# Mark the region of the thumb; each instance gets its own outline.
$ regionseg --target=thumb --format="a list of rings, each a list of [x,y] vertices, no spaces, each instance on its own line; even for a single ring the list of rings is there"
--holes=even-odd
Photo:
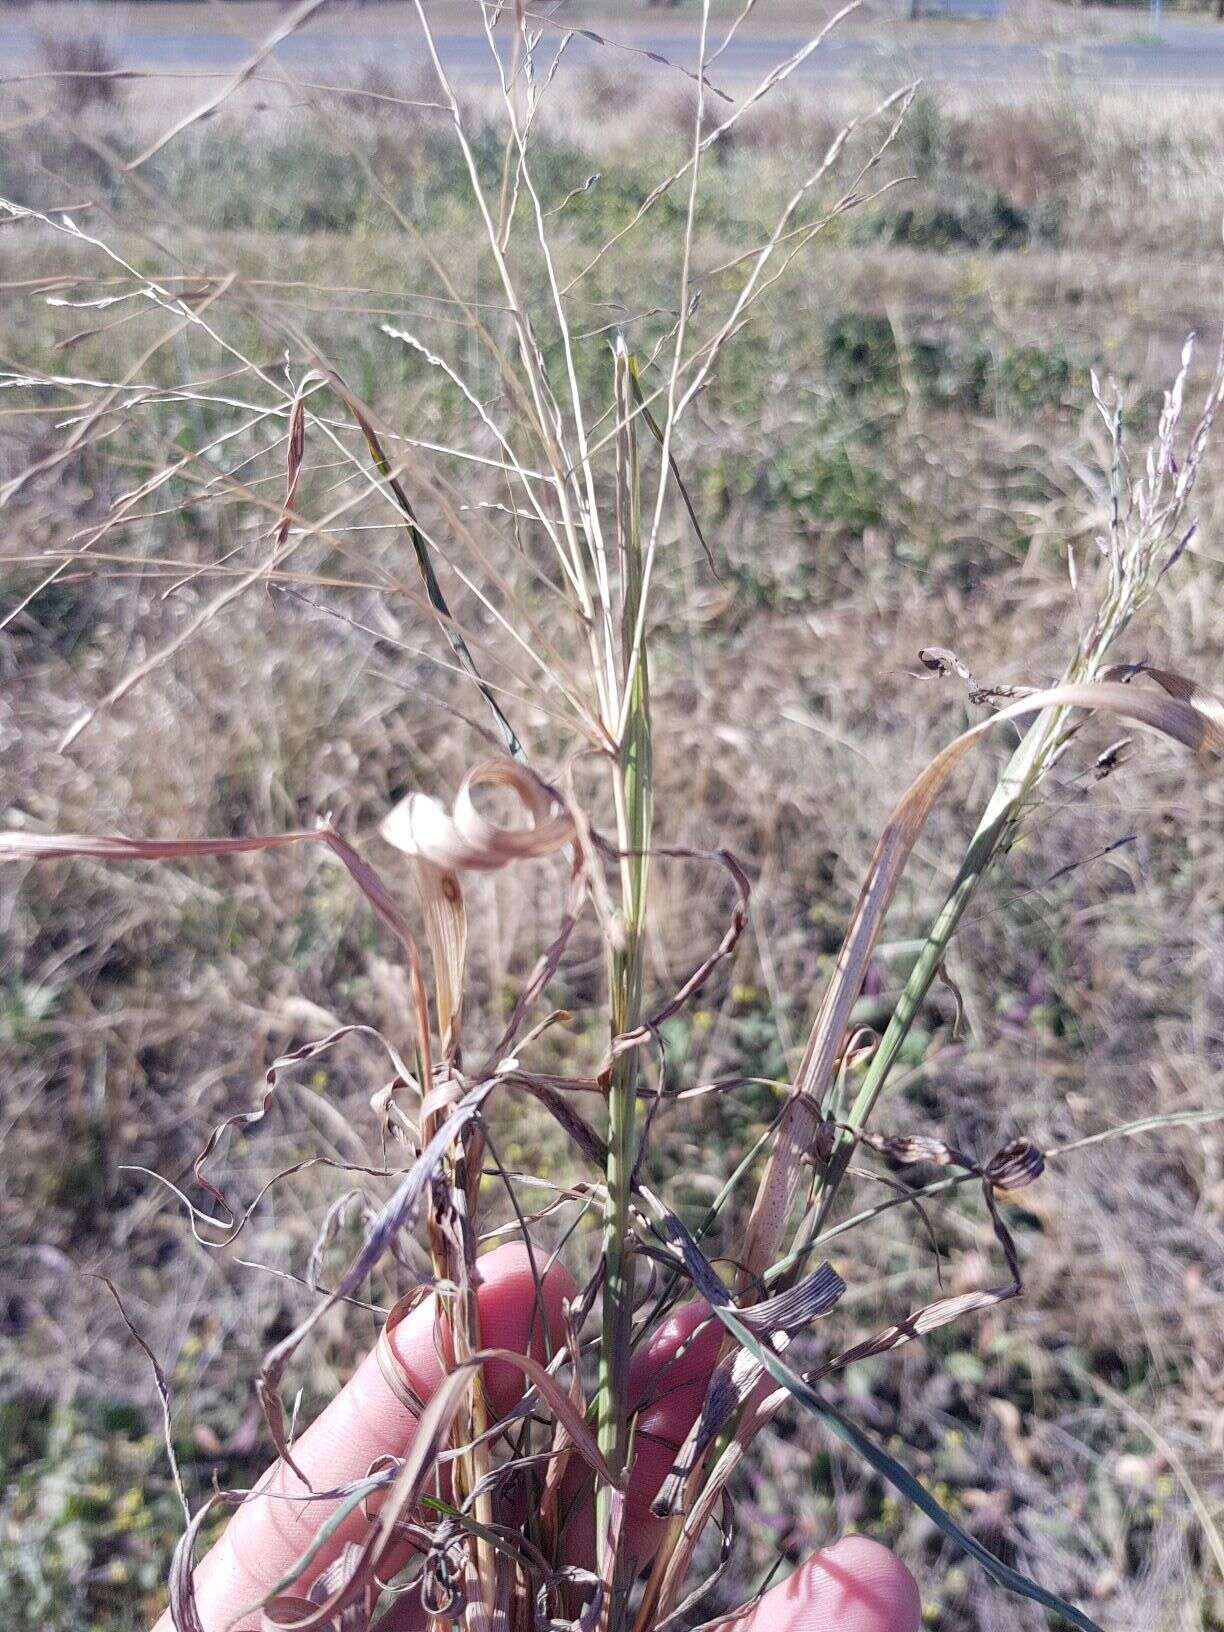
[[[786,1581],[768,1592],[748,1614],[729,1619],[718,1632],[918,1632],[922,1607],[917,1586],[906,1567],[882,1544],[851,1534],[827,1550],[813,1555]]]

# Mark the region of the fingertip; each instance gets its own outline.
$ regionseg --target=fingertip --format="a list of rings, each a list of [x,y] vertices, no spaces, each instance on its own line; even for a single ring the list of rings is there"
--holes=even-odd
[[[768,1593],[748,1618],[732,1623],[741,1632],[919,1632],[922,1600],[912,1574],[888,1548],[864,1536],[850,1535],[804,1562],[788,1580]]]
[[[824,1554],[826,1571],[830,1558],[846,1569],[859,1583],[864,1600],[868,1601],[878,1620],[866,1624],[874,1631],[877,1624],[881,1632],[918,1632],[922,1611],[920,1590],[912,1573],[890,1548],[868,1537],[852,1534],[844,1537]]]

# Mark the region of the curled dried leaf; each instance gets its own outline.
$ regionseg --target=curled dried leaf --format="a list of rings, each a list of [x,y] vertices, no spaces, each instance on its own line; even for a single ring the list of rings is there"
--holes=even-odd
[[[403,852],[451,872],[498,870],[516,861],[551,855],[574,840],[574,822],[541,780],[526,767],[505,757],[483,761],[464,777],[450,814],[439,801],[425,794],[411,793],[386,816],[380,829],[385,839]],[[531,820],[527,827],[505,827],[492,822],[477,810],[472,793],[480,786],[505,788],[516,796]]]
[[[1005,684],[982,684],[954,651],[944,647],[932,646],[919,650],[919,659],[927,669],[942,677],[954,675],[964,682],[970,702],[977,705],[989,705],[1027,695],[1035,688]]]
[[[984,1175],[995,1188],[1007,1192],[1018,1190],[1035,1182],[1044,1173],[1045,1159],[1043,1152],[1030,1139],[1020,1138],[1009,1143],[993,1156],[984,1168]]]
[[[1130,672],[1151,679],[1169,695],[1191,705],[1220,728],[1224,729],[1224,698],[1204,687],[1192,678],[1173,671],[1144,664],[1130,666]],[[1107,671],[1105,678],[1123,677],[1123,670]]]
[[[846,1285],[840,1275],[826,1261],[791,1288],[740,1312],[741,1321],[748,1329],[762,1336],[771,1336],[780,1332],[790,1337],[807,1327],[812,1321],[829,1312],[845,1293]]]
[[[418,949],[407,921],[377,872],[328,821],[313,829],[241,838],[177,838],[166,840],[132,838],[122,835],[41,834],[18,830],[0,831],[0,861],[45,861],[78,857],[112,861],[169,860],[261,852],[303,844],[323,844],[338,858],[407,956],[418,1024],[426,1015]],[[427,1054],[428,1034],[425,1026],[417,1043]]]
[[[552,854],[574,840],[574,822],[536,775],[516,760],[497,758],[477,764],[464,778],[450,813],[436,798],[414,791],[388,813],[381,826],[383,839],[413,858],[417,887],[422,903],[434,965],[437,1020],[445,1058],[455,1060],[459,1048],[468,924],[459,875],[466,871],[494,871],[521,860]],[[477,810],[472,791],[479,786],[496,786],[512,791],[530,818],[526,828],[496,825]]]

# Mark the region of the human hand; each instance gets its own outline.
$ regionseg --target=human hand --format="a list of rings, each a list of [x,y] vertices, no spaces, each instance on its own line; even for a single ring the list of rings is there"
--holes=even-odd
[[[700,1304],[677,1310],[635,1358],[628,1386],[637,1415],[625,1524],[644,1563],[657,1544],[663,1523],[650,1516],[650,1505],[700,1409],[722,1334]],[[787,1581],[768,1592],[749,1614],[727,1623],[727,1632],[918,1632],[919,1594],[910,1573],[885,1547],[861,1537],[850,1536],[808,1559]],[[286,1500],[305,1491],[297,1477],[279,1461],[270,1469],[194,1574],[203,1632],[257,1629],[259,1616],[236,1619],[287,1573],[337,1504]],[[380,1457],[404,1455],[414,1435],[417,1419],[395,1393],[372,1352],[336,1398],[294,1443],[294,1458],[315,1489],[328,1490],[362,1478]],[[525,1246],[513,1242],[480,1259],[479,1315],[484,1346],[544,1355],[536,1286]],[[441,1381],[442,1367],[435,1348],[433,1300],[426,1300],[389,1334],[396,1356],[417,1395],[426,1400]],[[485,1388],[494,1413],[507,1413],[522,1395],[523,1375],[506,1363],[490,1362],[485,1369]],[[554,1341],[563,1331],[562,1304],[575,1290],[566,1270],[557,1264],[543,1279],[543,1307]],[[594,1512],[580,1497],[564,1539],[567,1556],[586,1565],[594,1540]],[[367,1530],[367,1520],[356,1510],[337,1529],[311,1563],[312,1579]],[[413,1593],[381,1620],[379,1632],[421,1632],[427,1623]],[[174,1632],[167,1612],[153,1632]]]

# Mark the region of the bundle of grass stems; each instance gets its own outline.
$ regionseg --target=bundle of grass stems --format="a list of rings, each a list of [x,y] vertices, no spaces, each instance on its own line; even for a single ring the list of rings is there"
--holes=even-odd
[[[656,842],[651,674],[656,579],[677,530],[706,547],[678,456],[685,418],[748,316],[819,233],[872,198],[872,175],[903,122],[914,88],[898,90],[840,132],[818,166],[796,186],[767,241],[720,267],[700,256],[699,181],[714,146],[822,44],[827,28],[733,102],[713,83],[720,47],[703,0],[689,151],[578,275],[562,276],[552,246],[562,218],[537,188],[530,135],[571,36],[524,8],[479,7],[499,85],[503,150],[499,184],[491,190],[434,38],[428,4],[415,0],[437,103],[449,117],[482,224],[497,300],[477,306],[419,233],[415,245],[499,383],[494,406],[429,339],[398,328],[395,336],[464,396],[474,430],[473,448],[442,451],[495,469],[506,503],[466,508],[415,440],[386,425],[345,381],[344,358],[325,358],[285,318],[286,377],[280,378],[228,338],[223,299],[190,299],[69,219],[7,204],[10,217],[91,247],[145,301],[204,338],[230,370],[225,389],[288,450],[284,497],[269,520],[266,558],[116,684],[100,708],[114,708],[238,594],[278,579],[295,551],[327,537],[357,500],[390,506],[421,582],[420,618],[486,711],[491,744],[457,789],[415,790],[386,814],[381,836],[410,859],[417,899],[409,906],[333,822],[256,836],[148,840],[15,831],[0,836],[0,858],[15,864],[83,857],[132,862],[323,844],[344,869],[404,961],[413,998],[400,1035],[380,1038],[395,1073],[372,1111],[387,1193],[346,1270],[267,1356],[256,1386],[273,1446],[290,1468],[295,1454],[281,1391],[308,1361],[310,1336],[412,1232],[423,1232],[432,1266],[391,1319],[432,1291],[446,1379],[426,1406],[414,1448],[331,1498],[329,1525],[376,1498],[378,1520],[304,1598],[307,1556],[253,1614],[300,1632],[375,1627],[388,1603],[418,1593],[436,1627],[650,1631],[700,1623],[700,1603],[732,1551],[735,1477],[764,1427],[783,1409],[810,1413],[998,1582],[1084,1629],[1096,1623],[989,1552],[893,1457],[821,1392],[834,1373],[1021,1294],[1020,1260],[1007,1223],[1008,1197],[1072,1154],[1016,1138],[982,1159],[929,1134],[877,1134],[870,1123],[964,913],[1019,831],[1051,767],[1081,751],[1082,726],[1095,713],[1169,737],[1206,761],[1224,748],[1224,706],[1185,675],[1121,660],[1121,640],[1188,542],[1190,501],[1224,386],[1220,369],[1193,424],[1183,402],[1189,345],[1144,461],[1129,464],[1120,407],[1093,381],[1111,452],[1109,528],[1072,572],[1081,632],[1056,685],[984,686],[951,650],[924,651],[928,668],[963,681],[982,718],[947,745],[900,795],[876,847],[793,1080],[779,1087],[776,1115],[737,1156],[706,1216],[684,1220],[647,1182],[650,1142],[675,1096],[658,1064],[665,1022],[687,1010],[735,951],[748,920],[751,859]],[[837,1238],[890,1208],[976,1185],[1004,1270],[997,1284],[931,1301],[867,1339],[839,1349]],[[603,1213],[596,1268],[567,1306],[563,1334],[542,1357],[495,1355],[523,1371],[523,1400],[507,1421],[493,1422],[482,1385],[481,1246],[486,1234],[522,1236],[539,1286],[564,1248],[542,1249],[531,1227],[569,1206]],[[696,1296],[721,1337],[721,1353],[697,1422],[654,1501],[663,1536],[649,1567],[640,1567],[624,1513],[635,1425],[628,1380],[631,1361],[679,1304]],[[1010,735],[1013,748],[883,1031],[855,1030],[851,1018],[886,915],[928,816],[963,759]],[[466,1033],[467,893],[476,874],[534,867],[548,857],[558,881],[558,928],[516,996],[500,1036]],[[652,344],[637,352],[613,325],[597,385],[580,384],[573,312],[576,285],[665,198],[686,213],[673,307]],[[644,946],[653,879],[675,859],[706,867],[729,901],[722,940],[685,953],[689,972],[673,992],[651,991]],[[545,1005],[579,924],[594,922],[606,948],[606,1056],[588,1077],[563,1078],[532,1066],[542,1037],[571,1018]],[[557,1183],[540,1213],[489,1148],[487,1115],[510,1100],[558,1122],[582,1176]],[[178,1191],[200,1241],[233,1243],[256,1204],[231,1210],[210,1175],[222,1133],[259,1122],[284,1073],[331,1048],[348,1026],[272,1062],[262,1102],[226,1118],[194,1165],[199,1203]],[[201,1526],[244,1494],[219,1491],[190,1511],[172,1572],[171,1617],[182,1632],[199,1627],[192,1562]],[[575,1467],[595,1494],[596,1557],[578,1566],[565,1553],[564,1475]],[[922,1180],[855,1212],[843,1204],[855,1152]],[[442,588],[448,573],[472,592],[509,679],[477,657]],[[303,509],[312,445],[322,445],[355,493],[312,517]],[[734,1265],[711,1263],[703,1243],[729,1211],[741,1221]],[[505,551],[518,553],[548,613],[509,586]],[[818,1320],[822,1358],[801,1368],[787,1351]],[[269,502],[234,462],[223,482],[266,510]],[[123,401],[121,387],[96,386],[98,416]],[[695,1579],[716,1535],[714,1578]],[[136,497],[157,493],[174,474],[168,465]],[[687,1091],[734,1095],[736,1079]]]

